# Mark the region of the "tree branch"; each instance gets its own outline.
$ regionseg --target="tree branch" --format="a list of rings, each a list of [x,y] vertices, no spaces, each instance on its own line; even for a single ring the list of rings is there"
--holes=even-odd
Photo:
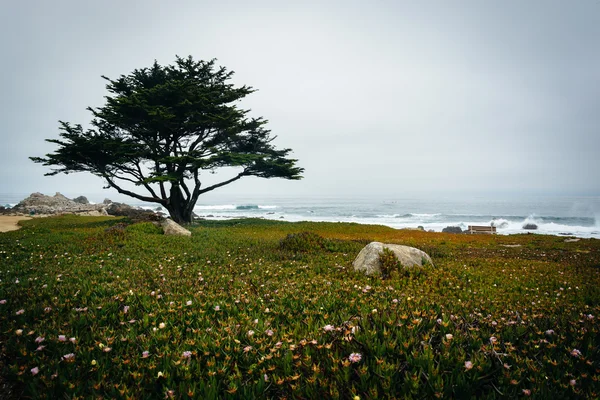
[[[247,175],[246,171],[244,170],[236,176],[230,179],[214,185],[208,187],[202,190],[200,190],[198,194],[200,195],[226,185],[231,183],[237,180],[246,175]]]
[[[143,196],[125,189],[123,189],[114,182],[110,177],[110,176],[105,173],[101,174],[106,180],[109,185],[117,190],[120,194],[124,194],[142,201],[158,203],[164,206],[166,205],[167,201],[163,199],[145,196]]]
[[[140,180],[145,188],[150,192],[153,197],[158,197],[155,192],[150,185],[144,182],[145,178],[146,179],[142,171],[138,160],[138,162],[134,164],[136,165],[139,175],[141,179]],[[163,196],[163,198],[166,198],[166,196]]]

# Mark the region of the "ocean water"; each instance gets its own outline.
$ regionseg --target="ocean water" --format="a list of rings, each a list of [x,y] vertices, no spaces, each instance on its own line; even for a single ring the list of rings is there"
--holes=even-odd
[[[251,197],[222,195],[200,198],[194,210],[199,217],[216,220],[251,217],[287,221],[320,221],[386,225],[395,228],[414,228],[421,226],[426,230],[440,231],[447,226],[457,226],[464,230],[470,225],[495,225],[499,234],[535,233],[600,239],[600,196],[576,197],[559,196],[481,197],[446,198],[437,196],[407,198],[350,198],[287,197],[257,196]],[[88,197],[91,201],[101,202],[104,197],[149,209],[155,209],[157,204],[141,203],[133,199],[102,194]],[[0,194],[0,205],[14,205],[27,194]],[[527,224],[535,224],[538,228],[534,231],[522,229]],[[77,196],[64,193],[69,198]]]

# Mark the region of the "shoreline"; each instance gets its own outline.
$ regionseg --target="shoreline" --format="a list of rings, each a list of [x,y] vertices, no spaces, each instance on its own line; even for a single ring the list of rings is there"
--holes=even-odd
[[[28,216],[22,215],[24,216],[4,215],[0,215],[0,233],[18,230],[22,227],[18,223],[19,221],[32,219],[33,218]]]

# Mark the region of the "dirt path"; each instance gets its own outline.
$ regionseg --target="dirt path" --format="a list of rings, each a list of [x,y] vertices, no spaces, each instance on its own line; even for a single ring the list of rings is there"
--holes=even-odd
[[[17,223],[18,221],[31,219],[30,217],[24,216],[0,216],[0,232],[4,232],[16,230],[20,229],[20,227]]]

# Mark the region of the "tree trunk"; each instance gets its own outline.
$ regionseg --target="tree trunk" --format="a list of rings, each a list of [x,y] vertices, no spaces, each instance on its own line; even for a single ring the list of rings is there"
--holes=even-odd
[[[183,197],[180,190],[179,186],[174,185],[171,187],[169,200],[166,206],[165,206],[169,212],[171,219],[179,224],[187,224],[192,223],[193,207],[187,207],[187,203]]]

